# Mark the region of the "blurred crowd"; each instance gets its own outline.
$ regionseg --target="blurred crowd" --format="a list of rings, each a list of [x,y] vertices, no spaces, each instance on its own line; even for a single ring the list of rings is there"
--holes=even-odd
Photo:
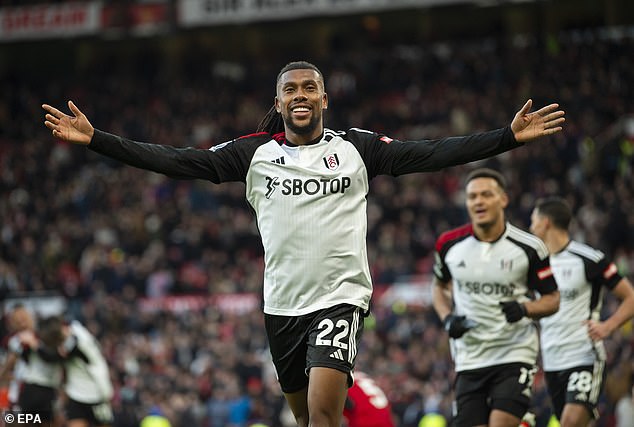
[[[209,308],[176,313],[139,310],[138,299],[180,295],[223,293],[261,293],[262,249],[254,219],[246,203],[242,183],[217,185],[199,181],[180,181],[118,164],[84,149],[53,140],[43,123],[42,102],[62,107],[71,98],[99,129],[154,143],[205,148],[253,131],[273,102],[276,72],[289,60],[308,59],[324,72],[331,107],[325,115],[327,128],[361,127],[404,139],[429,139],[504,127],[529,96],[538,106],[557,101],[568,114],[564,133],[479,163],[500,170],[508,179],[511,202],[506,214],[517,225],[526,229],[535,199],[553,193],[567,197],[576,212],[573,237],[605,251],[631,279],[634,269],[634,181],[632,174],[634,143],[634,34],[627,30],[587,30],[543,38],[483,39],[429,45],[333,44],[330,54],[295,58],[248,58],[236,63],[194,48],[168,64],[159,51],[146,50],[127,60],[95,55],[92,60],[26,76],[5,67],[0,76],[0,296],[49,291],[61,292],[69,302],[68,316],[81,320],[98,337],[109,360],[116,389],[116,427],[133,427],[150,408],[159,407],[176,426],[244,426],[257,421],[280,427],[287,416],[269,361],[261,311],[236,316]],[[389,285],[406,277],[430,274],[436,236],[468,220],[463,206],[462,179],[473,164],[433,173],[395,178],[379,177],[372,182],[368,206],[368,248],[374,282]],[[387,392],[402,426],[416,426],[422,414],[435,411],[450,417],[452,367],[446,337],[431,307],[387,307],[375,304],[359,354],[357,367],[374,377]],[[600,426],[614,426],[614,406],[632,387],[634,336],[631,323],[608,340],[609,368]],[[535,409],[541,419],[549,417],[542,378],[536,377]],[[605,310],[615,307],[609,299]]]

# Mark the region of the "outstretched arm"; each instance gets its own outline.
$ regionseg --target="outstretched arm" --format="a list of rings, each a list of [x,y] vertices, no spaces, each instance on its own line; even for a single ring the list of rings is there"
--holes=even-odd
[[[72,115],[68,115],[47,104],[43,104],[42,108],[47,112],[45,124],[55,138],[84,146],[93,151],[132,166],[180,179],[204,179],[216,183],[232,181],[244,181],[254,152],[259,145],[268,141],[270,137],[264,134],[256,137],[243,139],[240,144],[234,144],[230,141],[208,150],[191,147],[181,147],[139,142],[105,132],[94,128],[85,115],[71,100],[67,102]]]
[[[68,101],[68,106],[74,116],[70,116],[65,114],[59,110],[47,104],[43,104],[42,108],[47,111],[45,124],[52,132],[53,136],[72,143],[84,145],[88,145],[91,141],[94,134],[94,128],[86,117],[72,101]]]
[[[457,136],[431,140],[405,141],[393,140],[384,136],[350,131],[348,135],[359,140],[359,149],[367,165],[371,177],[382,174],[387,174],[396,176],[410,173],[435,171],[448,167],[467,163],[491,157],[521,146],[525,143],[544,136],[556,134],[563,129],[565,111],[559,110],[559,105],[554,103],[546,106],[534,112],[530,112],[532,105],[530,98],[515,115],[511,123],[503,128],[462,136]],[[363,141],[368,139],[370,143],[361,145]]]
[[[530,112],[532,105],[532,101],[530,98],[516,114],[511,124],[511,129],[517,142],[525,143],[543,136],[552,135],[562,130],[562,125],[565,120],[564,116],[565,112],[558,109],[559,105],[555,103],[546,106],[534,112]]]

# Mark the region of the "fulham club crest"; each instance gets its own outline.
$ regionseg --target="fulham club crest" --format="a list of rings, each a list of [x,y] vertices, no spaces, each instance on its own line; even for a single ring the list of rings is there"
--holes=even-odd
[[[338,157],[336,153],[332,153],[334,154],[330,154],[323,158],[324,163],[327,168],[331,170],[336,170],[339,166],[339,161]]]

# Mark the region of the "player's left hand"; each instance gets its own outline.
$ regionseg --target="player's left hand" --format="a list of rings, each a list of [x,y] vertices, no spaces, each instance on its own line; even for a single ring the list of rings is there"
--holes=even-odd
[[[47,104],[42,104],[42,108],[48,113],[45,116],[45,125],[51,130],[54,137],[76,144],[87,145],[90,143],[94,134],[94,129],[86,116],[72,101],[68,101],[68,106],[73,116],[68,115],[57,109]]]
[[[562,130],[562,126],[565,120],[564,116],[565,112],[559,109],[559,105],[555,103],[546,106],[534,112],[530,112],[532,105],[532,101],[530,98],[525,104],[520,111],[517,112],[511,124],[511,129],[516,140],[521,143],[524,143],[543,136],[552,135]]]
[[[526,307],[522,304],[514,300],[510,301],[499,302],[501,306],[506,318],[509,323],[514,323],[520,320],[526,316],[527,312]]]
[[[598,322],[594,320],[586,320],[584,322],[586,326],[588,332],[588,336],[594,341],[598,341],[603,339],[609,336],[611,332],[605,322]]]

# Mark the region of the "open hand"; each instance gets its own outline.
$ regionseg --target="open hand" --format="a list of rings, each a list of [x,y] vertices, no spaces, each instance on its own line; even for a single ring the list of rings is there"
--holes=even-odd
[[[552,135],[562,130],[562,125],[565,120],[564,116],[565,112],[558,109],[559,105],[555,103],[546,106],[534,112],[529,112],[532,106],[532,101],[530,98],[521,109],[517,112],[511,124],[511,129],[517,142],[524,143],[543,136]]]
[[[72,143],[86,145],[90,143],[94,133],[94,129],[86,117],[72,101],[68,101],[68,106],[75,117],[64,114],[59,110],[47,104],[43,104],[42,107],[48,113],[45,115],[46,121],[43,123],[51,130],[54,137],[67,141]]]

